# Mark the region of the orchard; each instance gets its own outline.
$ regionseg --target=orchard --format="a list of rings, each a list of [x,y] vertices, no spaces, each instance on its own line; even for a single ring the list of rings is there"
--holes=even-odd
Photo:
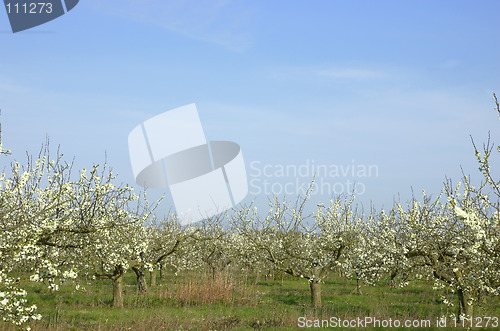
[[[492,153],[500,152],[489,140],[481,149],[473,140],[472,145],[484,181],[474,184],[466,174],[457,182],[446,178],[440,196],[432,197],[423,193],[406,202],[395,202],[390,210],[361,210],[354,195],[339,195],[326,203],[316,202],[314,213],[306,213],[314,185],[295,202],[271,196],[267,213],[248,205],[189,226],[182,226],[173,213],[159,219],[154,212],[161,201],[149,202],[145,192],[137,193],[129,186],[121,184],[107,164],[95,165],[76,171],[59,152],[53,158],[47,141],[39,154],[24,161],[12,161],[10,170],[0,176],[0,314],[5,324],[27,328],[45,317],[29,299],[30,293],[22,286],[28,282],[42,282],[50,293],[57,293],[62,286],[72,286],[76,291],[87,286],[89,280],[110,280],[108,290],[113,299],[108,305],[117,310],[125,308],[124,277],[129,273],[135,274],[137,293],[145,295],[157,287],[157,272],[162,280],[164,272],[205,272],[214,282],[233,273],[253,275],[256,285],[263,276],[284,275],[308,285],[311,309],[321,309],[323,284],[334,274],[356,281],[352,295],[363,296],[366,289],[387,281],[392,288],[401,289],[416,281],[427,281],[435,291],[441,293],[439,299],[452,319],[461,321],[471,317],[500,294],[500,179],[490,160]],[[0,145],[1,157],[8,158],[10,153]],[[499,101],[494,94],[495,108],[500,118]]]

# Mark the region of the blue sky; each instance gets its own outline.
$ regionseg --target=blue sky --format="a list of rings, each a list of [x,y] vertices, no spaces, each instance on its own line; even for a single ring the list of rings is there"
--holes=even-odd
[[[12,34],[5,10],[0,10],[0,101],[3,145],[13,151],[13,157],[3,157],[0,165],[8,165],[12,158],[23,160],[26,152],[35,153],[48,135],[54,150],[57,144],[68,158],[76,157],[75,167],[80,168],[103,162],[105,152],[109,163],[119,174],[119,179],[130,184],[134,182],[128,154],[127,135],[136,125],[157,114],[195,102],[208,140],[231,140],[241,145],[249,176],[259,186],[266,180],[277,188],[296,182],[296,178],[272,176],[264,179],[255,168],[297,167],[308,164],[343,167],[377,165],[378,175],[323,178],[331,184],[355,181],[365,186],[359,202],[387,208],[399,192],[403,200],[411,197],[410,187],[437,195],[446,176],[459,180],[461,165],[466,173],[476,174],[477,168],[469,135],[473,135],[477,142],[485,141],[490,129],[494,142],[500,142],[500,125],[493,110],[492,92],[500,93],[499,1],[493,1],[184,1],[82,0],[71,12],[53,21],[30,30]],[[250,194],[245,201],[264,199],[263,194]],[[322,192],[314,200],[327,200],[332,192]],[[167,197],[164,208],[171,208],[173,202]],[[311,178],[300,177],[301,184]]]

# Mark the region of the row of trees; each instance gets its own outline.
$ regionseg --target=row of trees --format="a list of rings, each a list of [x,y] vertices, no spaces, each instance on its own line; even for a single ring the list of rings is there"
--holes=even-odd
[[[113,286],[113,306],[123,307],[123,276],[130,269],[136,274],[139,292],[147,292],[146,271],[153,272],[169,263],[179,269],[208,267],[214,277],[228,266],[257,270],[273,269],[309,281],[312,306],[321,307],[321,283],[332,271],[340,269],[344,274],[358,280],[358,292],[362,283],[371,284],[388,276],[394,286],[403,286],[413,279],[433,279],[436,288],[448,286],[456,296],[459,316],[472,315],[474,305],[482,305],[485,297],[500,295],[500,182],[495,180],[489,166],[493,145],[488,141],[481,151],[474,145],[480,170],[486,179],[476,188],[465,175],[461,185],[446,181],[441,195],[433,198],[423,194],[420,199],[415,197],[406,204],[397,201],[389,211],[371,209],[366,213],[355,204],[354,196],[337,197],[326,204],[318,204],[313,213],[305,213],[311,191],[294,203],[273,197],[268,213],[264,216],[254,207],[250,205],[192,226],[181,227],[174,214],[158,220],[153,213],[159,202],[149,203],[144,192],[136,195],[130,186],[116,185],[116,177],[106,165],[95,165],[89,170],[82,169],[77,176],[72,175],[72,164],[65,163],[60,153],[51,161],[48,144],[36,158],[28,158],[25,166],[13,161],[10,173],[0,177],[0,314],[4,320],[19,324],[41,317],[26,300],[26,291],[19,287],[19,279],[13,275],[20,271],[34,281],[44,282],[54,291],[61,282],[83,275],[111,279]],[[500,116],[500,109],[495,95],[496,109]],[[445,302],[451,302],[450,298],[443,298]]]

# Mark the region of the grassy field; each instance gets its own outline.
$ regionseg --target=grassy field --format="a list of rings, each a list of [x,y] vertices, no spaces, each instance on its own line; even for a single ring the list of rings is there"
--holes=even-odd
[[[323,308],[311,309],[308,281],[281,275],[256,280],[254,275],[241,274],[230,277],[225,275],[212,279],[211,274],[199,272],[187,272],[176,275],[169,273],[154,287],[150,287],[146,295],[137,294],[135,274],[128,272],[125,279],[125,309],[112,308],[111,281],[97,280],[84,282],[84,288],[76,291],[74,284],[63,284],[58,292],[52,293],[42,284],[29,282],[22,285],[28,290],[30,303],[35,303],[43,317],[41,321],[32,321],[30,327],[34,330],[255,330],[290,330],[300,328],[299,318],[310,320],[329,320],[333,317],[352,320],[358,318],[373,317],[379,320],[430,320],[433,328],[420,328],[444,330],[435,326],[438,317],[447,314],[447,306],[441,303],[440,294],[432,290],[432,284],[423,281],[415,282],[404,288],[396,289],[383,282],[376,286],[362,288],[363,295],[353,294],[355,282],[333,274],[322,286]],[[475,315],[500,318],[500,298],[488,298],[488,310],[481,311],[475,308]],[[8,324],[0,324],[1,330],[16,330]],[[387,329],[383,327],[364,327],[348,329]],[[448,313],[456,312],[453,306]],[[449,318],[448,325],[453,326]]]

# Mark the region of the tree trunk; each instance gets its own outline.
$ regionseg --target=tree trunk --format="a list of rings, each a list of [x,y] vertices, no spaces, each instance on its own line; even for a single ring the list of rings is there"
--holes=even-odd
[[[165,278],[165,268],[166,268],[165,264],[161,263],[163,264],[160,264],[160,280],[162,280],[162,282]]]
[[[261,273],[259,269],[257,269],[256,277],[254,283],[254,285],[257,285],[260,279],[260,277]]]
[[[352,292],[352,294],[360,295],[362,294],[361,287],[361,283],[357,273],[356,274],[356,287]]]
[[[112,279],[113,287],[113,306],[119,308],[123,308],[124,304],[123,285],[123,281],[124,271],[122,267],[120,266],[116,266],[115,269],[114,273],[111,279]]]
[[[147,284],[145,274],[145,269],[143,266],[139,267],[135,266],[136,267],[132,267],[132,268],[136,275],[137,279],[137,286],[139,293],[146,293],[147,291]]]
[[[317,308],[321,307],[321,284],[318,280],[314,279],[313,280],[309,280],[311,295],[311,301],[312,307]]]
[[[154,270],[150,271],[150,286],[152,287],[156,287],[156,269],[152,269]]]
[[[391,286],[392,288],[396,288],[397,286],[396,281],[395,279],[398,274],[398,270],[396,270],[392,272],[390,276],[391,282]]]
[[[473,314],[473,305],[469,303],[471,301],[471,297],[469,293],[464,293],[462,289],[458,289],[457,294],[458,292],[459,306],[457,321],[458,321],[461,315],[464,314],[470,318]]]

